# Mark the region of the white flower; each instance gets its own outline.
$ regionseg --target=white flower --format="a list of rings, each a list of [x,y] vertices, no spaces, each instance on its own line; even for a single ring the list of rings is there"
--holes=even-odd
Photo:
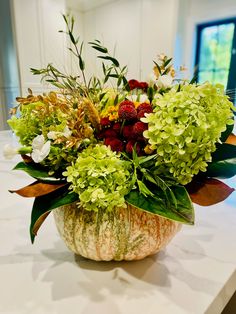
[[[51,131],[47,133],[48,140],[49,139],[54,140],[58,137],[58,133],[60,133],[55,131]]]
[[[149,102],[148,96],[145,94],[141,94],[139,97],[139,102],[142,103]]]
[[[45,144],[45,140],[43,135],[37,135],[32,142],[32,152],[31,156],[34,162],[37,163],[41,162],[42,160],[46,158],[50,151],[50,141],[47,141]]]
[[[126,98],[131,101],[134,102],[136,102],[138,97],[137,95],[127,95]]]
[[[71,136],[72,132],[68,127],[69,126],[66,126],[63,131],[63,132],[50,131],[47,135],[48,139],[54,140],[61,136],[63,136],[67,138]]]
[[[145,102],[149,102],[148,96],[145,94],[140,94],[138,95],[130,95],[126,96],[127,99],[133,102],[139,102],[143,103]]]
[[[63,134],[66,138],[70,137],[72,133],[72,132],[68,127],[67,125],[64,129]]]
[[[159,76],[158,80],[156,82],[157,86],[159,86],[161,88],[166,88],[171,87],[171,85],[173,81],[173,77],[169,74],[165,75]]]
[[[157,79],[156,75],[152,72],[152,73],[149,74],[146,80],[149,86],[153,86],[155,83]]]
[[[18,149],[13,146],[9,144],[6,144],[3,149],[3,154],[4,158],[9,160],[13,158],[14,158],[14,156],[18,154]]]

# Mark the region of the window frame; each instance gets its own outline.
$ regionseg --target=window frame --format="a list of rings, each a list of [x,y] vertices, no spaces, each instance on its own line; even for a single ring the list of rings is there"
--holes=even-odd
[[[235,96],[236,90],[236,17],[232,17],[230,18],[218,20],[202,23],[197,25],[196,30],[196,50],[195,59],[196,79],[198,83],[198,75],[199,71],[198,67],[200,59],[201,39],[201,34],[203,30],[207,27],[214,26],[218,26],[224,24],[234,23],[235,27],[234,28],[233,41],[232,39],[231,57],[229,71],[227,84],[226,89],[226,93],[227,95],[227,91],[235,91],[229,93],[230,100],[234,103],[236,102],[236,94]]]

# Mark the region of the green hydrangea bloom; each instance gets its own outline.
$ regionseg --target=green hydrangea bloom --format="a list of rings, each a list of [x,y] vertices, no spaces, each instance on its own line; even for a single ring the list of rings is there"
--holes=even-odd
[[[175,88],[163,95],[157,95],[153,102],[155,107],[154,111],[141,121],[148,123],[148,130],[144,132],[144,136],[147,138],[153,149],[156,149],[158,155],[156,164],[161,174],[172,174],[180,184],[188,184],[194,175],[198,174],[199,171],[206,171],[207,163],[211,161],[211,155],[216,149],[215,144],[220,141],[221,133],[226,130],[226,124],[234,124],[232,111],[233,105],[224,94],[224,90],[222,85],[217,85],[213,86],[209,82],[199,86],[195,85],[186,85],[182,86],[180,92]]]
[[[51,111],[45,114],[45,110],[46,105],[41,101],[21,106],[20,117],[13,116],[12,118],[8,120],[8,123],[12,129],[19,138],[20,143],[26,146],[31,145],[33,139],[38,135],[43,134],[46,139],[47,137],[47,133],[50,131],[62,132],[66,126],[67,120],[67,115],[58,108],[57,110]],[[41,111],[40,108],[45,109]]]
[[[115,152],[112,152],[110,148],[104,145],[98,145],[94,146],[90,146],[82,151],[76,161],[72,166],[67,167],[67,171],[62,174],[67,177],[67,181],[71,183],[71,189],[79,195],[80,203],[85,209],[96,211],[99,209],[110,211],[115,207],[121,207],[125,206],[125,201],[124,196],[130,191],[130,180],[131,178],[130,171],[131,164],[127,161],[121,160]]]

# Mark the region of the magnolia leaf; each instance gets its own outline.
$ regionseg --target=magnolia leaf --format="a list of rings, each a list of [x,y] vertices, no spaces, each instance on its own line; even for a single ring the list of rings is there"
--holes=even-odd
[[[216,150],[212,155],[212,161],[221,161],[229,159],[236,158],[236,145],[228,144],[229,143],[224,143],[219,145],[218,145]]]
[[[235,174],[236,176],[236,158],[232,158],[230,159],[219,161],[213,162],[209,164],[207,170],[206,174],[208,177],[212,177],[221,179],[225,179],[233,177]]]
[[[221,179],[225,178],[229,178],[235,175],[236,173],[236,145],[228,144],[229,143],[224,143],[219,145],[218,145],[217,149],[212,155],[212,162],[208,164],[207,173],[206,171],[206,176],[210,177],[221,178]]]
[[[173,202],[173,198],[170,198],[166,203],[164,192],[160,189],[152,190],[155,196],[156,197],[146,197],[140,193],[136,190],[132,190],[125,196],[126,202],[140,209],[141,210],[145,211],[176,221],[187,224],[194,224],[194,211],[192,203],[188,194],[185,188],[181,186],[175,186],[171,188],[175,198],[175,202]]]
[[[37,181],[27,186],[17,190],[10,190],[8,191],[12,193],[16,193],[19,195],[23,197],[36,197],[48,194],[66,185],[67,183],[55,184],[45,183]]]
[[[226,125],[226,129],[225,131],[221,133],[221,139],[220,137],[221,142],[226,142],[227,140],[227,139],[232,132],[234,127],[234,124],[230,124],[232,125]]]
[[[78,194],[74,193],[70,193],[67,188],[63,187],[46,195],[40,196],[35,198],[35,199],[32,210],[31,217],[30,231],[31,241],[33,243],[39,229],[46,218],[50,212],[54,209],[64,205],[72,203],[76,201],[78,201]]]
[[[231,188],[222,182],[216,179],[208,178],[207,178],[202,182],[192,181],[188,186],[187,188],[189,192],[190,197],[193,202],[202,206],[210,206],[225,200],[234,190],[235,189]]]
[[[41,181],[51,181],[58,182],[62,181],[63,182],[65,180],[61,180],[57,178],[50,176],[49,176],[48,172],[37,167],[32,164],[27,164],[23,162],[19,162],[13,169],[14,170],[20,170],[24,171],[30,175],[32,177]]]

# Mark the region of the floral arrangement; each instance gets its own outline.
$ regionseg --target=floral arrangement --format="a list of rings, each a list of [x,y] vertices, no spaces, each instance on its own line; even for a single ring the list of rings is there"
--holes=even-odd
[[[140,82],[136,80],[126,80],[127,67],[122,67],[114,56],[98,40],[88,43],[96,51],[101,62],[103,78],[92,77],[88,80],[86,76],[86,65],[83,58],[83,44],[74,35],[74,19],[64,16],[67,29],[66,33],[71,41],[70,51],[77,58],[81,74],[77,76],[66,75],[50,64],[44,69],[31,69],[34,75],[39,75],[53,86],[53,90],[47,94],[35,96],[30,89],[28,97],[17,97],[18,105],[12,109],[12,116],[8,123],[19,139],[20,147],[14,148],[7,144],[4,150],[5,157],[10,158],[19,153],[23,160],[13,169],[26,171],[36,181],[28,186],[14,192],[25,197],[35,197],[32,212],[30,230],[32,243],[41,224],[52,210],[60,206],[76,202],[79,210],[112,212],[118,208],[125,208],[128,203],[144,211],[186,224],[194,224],[194,215],[193,202],[207,206],[224,200],[234,190],[219,180],[236,175],[236,138],[232,133],[234,121],[234,107],[225,94],[223,86],[208,83],[200,84],[190,81],[178,79],[172,64],[172,59],[161,54],[154,63],[153,72],[148,82]]]

